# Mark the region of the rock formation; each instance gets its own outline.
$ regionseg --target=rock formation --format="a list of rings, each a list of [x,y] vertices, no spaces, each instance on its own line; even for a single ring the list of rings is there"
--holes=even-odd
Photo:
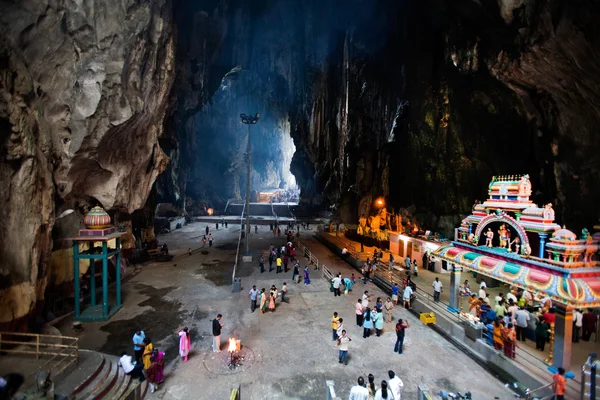
[[[80,216],[87,204],[99,203],[108,209],[120,209],[131,212],[142,207],[156,178],[166,167],[168,159],[158,144],[174,74],[174,42],[169,2],[159,0],[142,3],[134,1],[20,1],[0,1],[0,94],[0,124],[2,131],[1,174],[2,198],[0,236],[0,252],[2,281],[0,296],[0,324],[18,320],[29,313],[42,300],[49,279],[53,227],[56,214],[73,208]],[[69,245],[61,242],[54,243],[55,251]]]

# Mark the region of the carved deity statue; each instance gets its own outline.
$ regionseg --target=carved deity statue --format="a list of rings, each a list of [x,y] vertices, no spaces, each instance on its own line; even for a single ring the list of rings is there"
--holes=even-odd
[[[508,252],[509,251],[510,253],[513,243],[515,246],[515,254],[519,254],[520,246],[520,237],[517,235],[513,241],[509,242]]]
[[[520,181],[518,185],[519,192],[519,196],[530,196],[532,192],[531,185],[528,174],[526,174],[522,176]]]
[[[486,238],[486,246],[490,248],[492,247],[492,242],[494,235],[493,230],[492,232],[491,228],[488,228],[485,234]]]
[[[552,207],[552,205],[553,204],[549,203],[544,206],[543,215],[543,219],[553,221],[555,217],[555,213]]]
[[[500,248],[504,248],[508,247],[508,243],[509,235],[508,230],[506,226],[506,224],[501,224],[499,231],[498,229],[499,241],[499,246]]]
[[[587,228],[584,227],[581,232],[581,240],[587,240],[589,236],[589,232]]]

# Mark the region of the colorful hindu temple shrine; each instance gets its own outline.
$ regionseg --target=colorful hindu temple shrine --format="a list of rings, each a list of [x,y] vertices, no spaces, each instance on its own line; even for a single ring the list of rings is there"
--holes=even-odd
[[[550,298],[556,311],[556,320],[554,326],[554,352],[553,365],[568,368],[571,360],[572,309],[600,307],[600,271],[599,250],[600,234],[592,235],[584,228],[579,238],[571,231],[555,223],[555,214],[550,203],[539,207],[530,200],[532,190],[528,175],[494,176],[488,190],[489,197],[485,202],[474,205],[472,214],[465,218],[457,230],[452,244],[438,249],[434,254],[451,265],[451,292],[450,307],[458,311],[458,287],[461,281],[460,274],[463,268],[508,284],[536,295]]]

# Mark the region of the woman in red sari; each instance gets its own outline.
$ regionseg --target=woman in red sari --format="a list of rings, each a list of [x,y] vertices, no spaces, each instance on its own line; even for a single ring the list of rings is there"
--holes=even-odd
[[[513,323],[509,323],[507,327],[503,329],[504,353],[508,357],[515,360],[516,354],[516,350],[515,352],[516,344],[516,333],[513,327]]]

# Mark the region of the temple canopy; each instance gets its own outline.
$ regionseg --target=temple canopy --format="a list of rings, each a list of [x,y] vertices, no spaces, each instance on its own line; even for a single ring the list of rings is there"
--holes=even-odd
[[[441,259],[453,264],[476,272],[534,293],[546,295],[556,302],[569,306],[578,307],[600,307],[600,268],[594,268],[595,276],[586,275],[575,277],[569,275],[555,274],[546,268],[543,263],[532,260],[522,259],[517,256],[482,250],[476,247],[455,242],[453,245],[441,247],[433,254]]]
[[[529,199],[532,192],[528,175],[493,176],[488,189],[488,199],[482,203],[476,202],[473,207],[473,213],[465,218],[456,232],[455,243],[436,250],[435,255],[457,267],[462,267],[533,292],[546,295],[559,304],[576,307],[600,307],[600,262],[597,257],[600,246],[600,234],[591,235],[584,227],[578,240],[576,234],[555,223],[555,214],[550,203],[540,207]]]

